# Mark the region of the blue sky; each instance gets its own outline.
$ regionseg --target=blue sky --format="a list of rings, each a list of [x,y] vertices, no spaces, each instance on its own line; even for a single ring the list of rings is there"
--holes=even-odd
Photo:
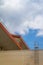
[[[37,32],[37,30],[32,30],[30,29],[29,33],[24,36],[23,37],[23,38],[27,44],[30,49],[34,49],[34,44],[37,43],[37,46],[39,44],[38,48],[39,46],[39,49],[43,49],[43,36],[37,36],[39,37],[36,36]]]
[[[0,21],[4,23],[7,28],[8,31],[13,34],[17,34],[17,33],[21,35],[27,44],[31,49],[34,49],[34,43],[36,40],[36,43],[39,43],[39,48],[42,49],[43,49],[43,0],[0,0]]]

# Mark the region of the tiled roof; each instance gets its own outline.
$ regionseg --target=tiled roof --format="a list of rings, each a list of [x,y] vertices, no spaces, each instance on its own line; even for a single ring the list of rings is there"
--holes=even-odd
[[[6,35],[8,37],[10,37],[8,38],[12,40],[12,43],[16,44],[16,45],[20,50],[25,49],[29,49],[25,42],[23,40],[21,36],[19,35],[14,35],[9,33],[11,32],[8,32],[6,28],[1,24],[3,23],[0,23],[0,29],[2,29]],[[2,34],[0,30],[0,36]],[[4,42],[4,41],[3,40],[3,42]],[[19,41],[19,42],[18,43],[18,41]],[[1,42],[0,41],[0,43],[1,43]],[[24,45],[24,46],[23,47],[23,45]]]

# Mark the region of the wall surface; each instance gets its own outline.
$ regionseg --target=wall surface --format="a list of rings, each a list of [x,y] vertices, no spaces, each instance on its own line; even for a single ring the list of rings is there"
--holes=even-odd
[[[0,28],[0,47],[2,47],[2,50],[19,50],[18,46],[12,41],[4,31]]]
[[[34,51],[22,50],[24,51],[20,50],[18,51],[0,51],[0,65],[35,65],[34,62]],[[43,65],[43,50],[40,50],[39,53],[39,65]]]
[[[17,35],[13,35],[7,31],[5,27],[0,23],[0,50],[22,50],[20,49],[25,50],[25,49],[28,50],[29,49],[27,45],[25,43],[21,36]]]

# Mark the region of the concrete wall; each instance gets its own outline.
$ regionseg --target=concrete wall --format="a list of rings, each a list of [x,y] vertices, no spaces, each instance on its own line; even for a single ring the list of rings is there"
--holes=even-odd
[[[34,62],[34,51],[22,50],[24,51],[20,50],[18,51],[0,51],[0,65],[35,65]],[[40,50],[39,53],[39,65],[43,65],[43,50]]]

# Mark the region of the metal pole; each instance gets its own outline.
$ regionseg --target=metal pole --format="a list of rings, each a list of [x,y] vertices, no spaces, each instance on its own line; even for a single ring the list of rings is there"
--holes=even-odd
[[[34,61],[35,65],[39,65],[39,44],[34,43],[36,44],[33,46],[35,46],[34,55]]]

